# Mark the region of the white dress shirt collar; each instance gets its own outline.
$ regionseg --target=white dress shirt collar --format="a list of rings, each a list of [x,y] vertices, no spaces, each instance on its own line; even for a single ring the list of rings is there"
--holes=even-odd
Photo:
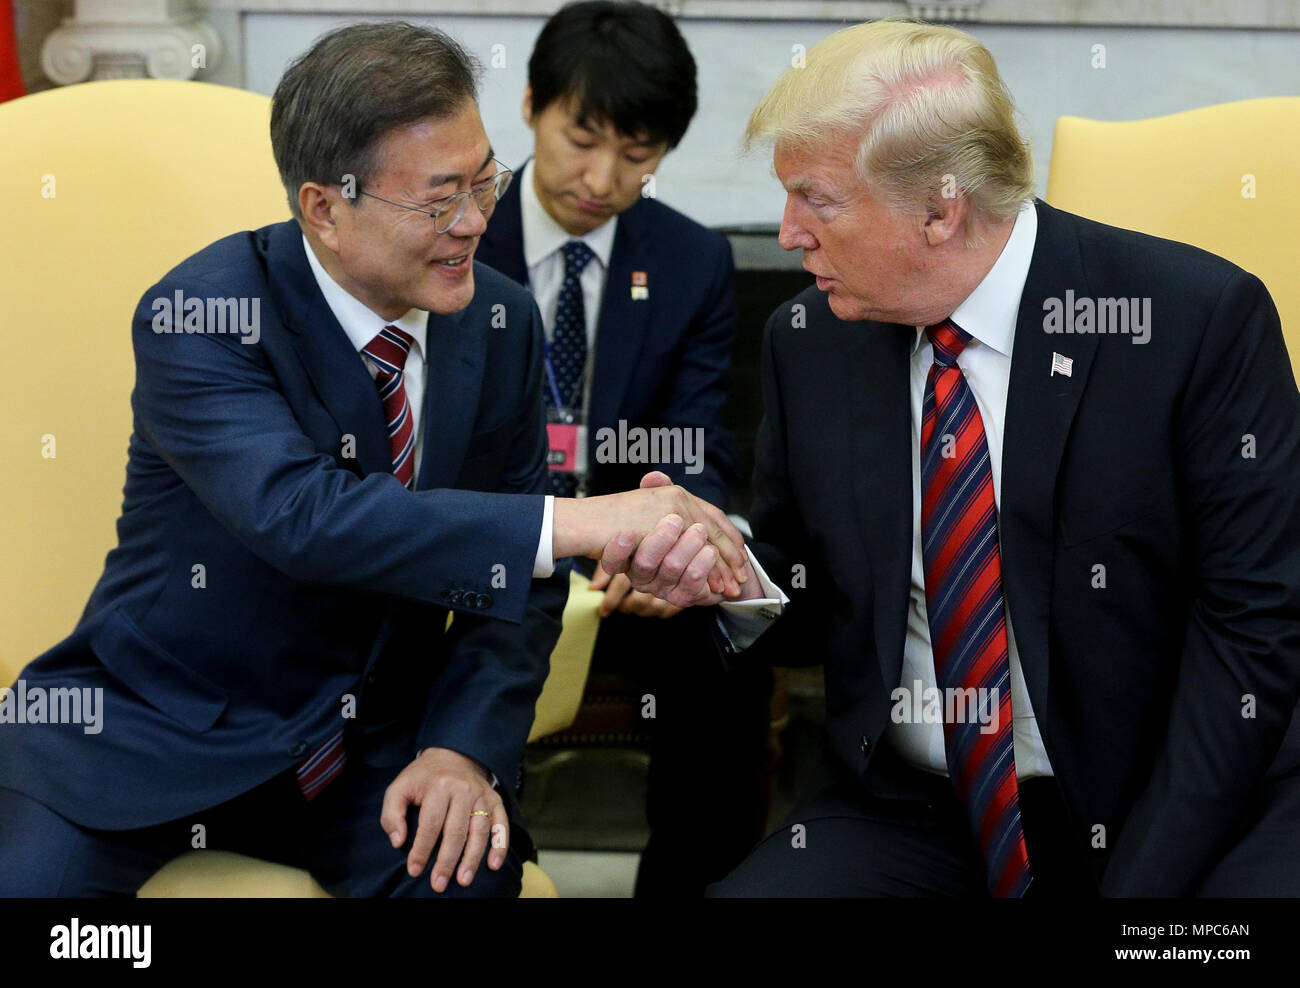
[[[326,302],[356,350],[360,352],[385,326],[392,325],[402,329],[413,337],[421,359],[425,357],[428,318],[429,312],[413,308],[396,320],[385,320],[341,287],[324,268],[304,235],[303,245],[310,266]]]
[[[1015,220],[1008,240],[993,267],[966,299],[958,305],[951,316],[952,321],[981,343],[1010,358],[1012,352],[1020,302],[1036,242],[1037,217],[1035,205],[1031,200],[1025,202]],[[924,327],[918,327],[913,354],[926,342]]]
[[[522,230],[526,265],[530,271],[540,262],[561,248],[567,241],[576,239],[584,241],[592,250],[604,268],[608,268],[618,220],[617,215],[581,237],[575,237],[563,229],[545,209],[537,195],[533,182],[533,159],[530,158],[523,168],[519,177],[521,184],[520,194]]]

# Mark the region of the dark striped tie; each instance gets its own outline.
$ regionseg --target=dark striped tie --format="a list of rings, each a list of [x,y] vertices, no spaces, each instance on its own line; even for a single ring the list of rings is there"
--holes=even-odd
[[[404,384],[404,364],[414,339],[401,329],[390,325],[384,327],[362,350],[378,369],[375,381],[383,407],[387,429],[390,440],[393,473],[404,486],[412,489],[415,477],[414,458],[416,431],[413,415]]]
[[[982,420],[971,390],[955,359],[972,337],[950,320],[926,329],[935,352],[925,389],[921,430],[922,526],[926,599],[937,683],[945,698],[963,696],[965,715],[950,721],[948,711],[962,708],[945,701],[944,738],[949,775],[959,800],[966,807],[972,834],[984,858],[988,891],[997,897],[1019,897],[1027,890],[1031,875],[1020,815],[1013,745],[1011,688],[996,509],[988,447]],[[987,730],[970,698],[977,698],[986,715],[995,714],[996,730]]]
[[[562,248],[565,264],[565,275],[558,298],[550,349],[555,385],[560,400],[569,411],[575,411],[582,401],[583,376],[588,352],[584,296],[580,279],[583,271],[595,254],[584,241],[572,240],[565,243]],[[576,491],[576,477],[568,471],[549,471],[547,477],[547,493],[564,497],[573,497]],[[555,399],[547,386],[547,406],[554,407]]]
[[[313,754],[299,763],[296,770],[299,787],[308,801],[312,800],[324,790],[342,771],[346,762],[346,752],[343,745],[343,732],[341,728],[335,735]]]

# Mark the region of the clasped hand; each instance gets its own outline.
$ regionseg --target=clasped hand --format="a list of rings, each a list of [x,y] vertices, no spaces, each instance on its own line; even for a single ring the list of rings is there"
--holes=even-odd
[[[721,510],[672,485],[669,477],[658,471],[643,476],[640,491],[671,489],[679,495],[679,508],[662,517],[642,538],[639,530],[627,526],[606,544],[601,556],[601,570],[608,578],[598,573],[592,587],[599,589],[616,580],[625,581],[632,591],[640,595],[626,611],[666,617],[685,607],[710,604],[759,595],[758,582],[744,548],[744,538]],[[654,607],[651,598],[656,598],[664,604]]]

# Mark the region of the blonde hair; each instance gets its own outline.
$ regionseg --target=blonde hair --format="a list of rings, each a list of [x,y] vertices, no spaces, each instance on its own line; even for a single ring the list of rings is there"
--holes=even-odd
[[[859,176],[883,202],[904,212],[924,212],[936,196],[963,192],[974,210],[995,221],[1010,219],[1033,194],[1033,166],[1028,144],[1016,126],[1014,105],[989,51],[972,36],[958,29],[914,21],[887,19],[845,28],[822,40],[807,52],[805,64],[787,69],[751,114],[743,140],[746,150],[761,142],[805,151],[825,145],[828,140],[858,137],[855,166]]]

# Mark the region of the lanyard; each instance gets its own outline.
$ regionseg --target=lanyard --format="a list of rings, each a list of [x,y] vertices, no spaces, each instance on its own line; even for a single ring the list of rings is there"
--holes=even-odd
[[[573,394],[569,396],[571,402],[582,394],[582,411],[589,405],[591,380],[594,362],[595,340],[593,339],[588,343],[583,369],[579,378],[575,385]],[[544,332],[544,364],[548,386],[553,404],[557,411],[568,411],[571,407],[565,404],[560,393],[551,355],[551,340]],[[525,286],[531,294],[534,294],[531,272],[525,269]]]
[[[582,372],[574,387],[574,392],[569,397],[571,403],[581,394],[583,399],[582,408],[586,408],[589,398],[589,385],[594,362],[594,341],[588,345]],[[569,410],[572,406],[564,403],[559,390],[551,355],[551,343],[549,339],[544,339],[544,364],[549,388],[554,406],[559,411]]]

